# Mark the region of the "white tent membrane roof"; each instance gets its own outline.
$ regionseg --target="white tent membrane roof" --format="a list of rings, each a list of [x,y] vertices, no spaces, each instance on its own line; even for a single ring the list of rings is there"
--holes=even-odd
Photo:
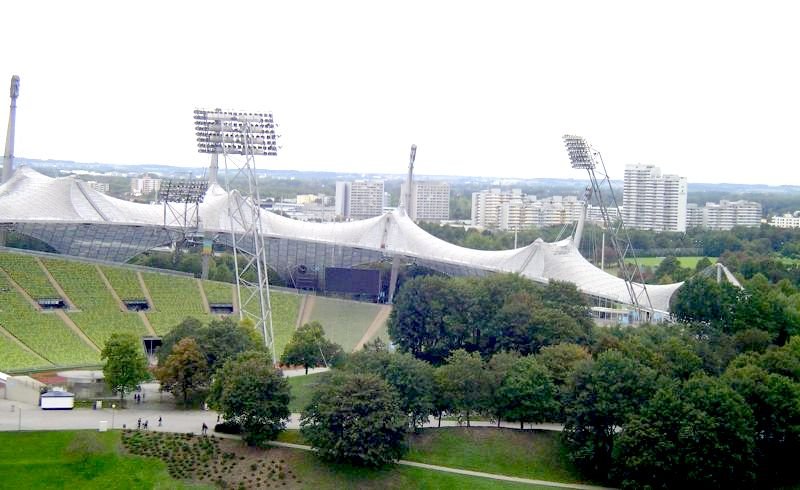
[[[547,243],[539,239],[527,246],[511,250],[491,251],[469,249],[446,242],[429,234],[417,225],[400,209],[377,217],[358,221],[321,223],[298,221],[264,210],[260,214],[264,233],[268,236],[378,250],[390,255],[398,255],[489,271],[518,273],[533,280],[545,282],[551,279],[572,282],[584,293],[625,304],[631,303],[627,286],[624,281],[599,269],[583,258],[570,239]],[[0,186],[0,223],[94,223],[164,227],[164,205],[135,203],[111,197],[94,190],[73,177],[50,178],[27,167],[20,167],[8,182]],[[229,201],[227,192],[218,185],[211,185],[198,210],[205,230],[215,232],[230,232],[230,221],[227,211]],[[668,313],[670,297],[683,283],[664,285],[648,285],[647,290],[654,309]],[[166,226],[178,226],[174,216],[168,211]],[[235,192],[233,200],[246,208],[249,204]]]

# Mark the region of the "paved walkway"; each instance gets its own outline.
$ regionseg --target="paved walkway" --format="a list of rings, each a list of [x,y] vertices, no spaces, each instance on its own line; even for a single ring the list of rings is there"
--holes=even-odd
[[[397,464],[442,472],[451,473],[496,480],[560,488],[583,490],[613,490],[608,487],[604,487],[572,483],[566,483],[524,478],[510,476],[455,468],[404,460],[400,460]],[[272,441],[268,444],[274,445],[273,446],[312,451],[311,446],[299,444]]]

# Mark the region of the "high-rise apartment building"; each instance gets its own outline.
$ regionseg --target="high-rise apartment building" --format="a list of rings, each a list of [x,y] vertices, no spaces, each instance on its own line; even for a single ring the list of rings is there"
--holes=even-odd
[[[713,230],[729,230],[736,226],[753,227],[760,226],[762,215],[762,207],[760,203],[745,200],[733,201],[722,200],[718,203],[708,202],[703,207],[693,204],[687,204],[687,227],[698,227]]]
[[[139,196],[158,192],[160,190],[162,179],[157,179],[146,176],[141,178],[132,178],[130,187],[132,196]]]
[[[625,224],[628,228],[659,231],[685,231],[687,218],[687,179],[676,175],[662,174],[660,168],[653,165],[636,164],[626,166],[624,178],[623,208],[622,213]]]
[[[579,217],[584,203],[573,196],[552,196],[540,200],[532,195],[526,195],[519,189],[505,191],[496,188],[473,193],[472,206],[472,224],[477,226],[510,230],[562,224],[576,221]]]
[[[407,203],[407,213],[413,220],[428,221],[433,221],[448,220],[450,215],[450,191],[449,184],[441,182],[415,181],[412,184],[412,189],[410,197],[410,203]],[[401,183],[401,196],[406,196],[408,191],[406,183]]]
[[[364,219],[381,215],[383,211],[384,195],[384,181],[369,181],[359,180],[351,182],[336,182],[335,210],[336,215],[345,219]]]

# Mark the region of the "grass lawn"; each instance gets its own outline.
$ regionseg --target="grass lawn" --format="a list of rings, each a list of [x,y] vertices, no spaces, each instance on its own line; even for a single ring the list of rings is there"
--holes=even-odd
[[[328,371],[304,376],[296,376],[287,378],[290,386],[292,397],[289,407],[292,413],[300,413],[310,401],[316,384],[325,380],[329,375]]]
[[[510,429],[482,428],[459,428],[449,427],[438,429],[425,429],[420,433],[409,437],[409,449],[402,459],[436,465],[511,476],[568,483],[589,483],[580,478],[577,471],[569,461],[566,449],[562,444],[558,433],[545,431],[521,431]],[[299,444],[308,444],[298,430],[285,430],[279,436],[278,441]]]
[[[47,432],[0,433],[0,487],[20,489],[48,489],[52,488],[99,489],[119,488],[136,489],[211,488],[206,486],[187,485],[170,477],[163,462],[157,459],[134,456],[123,456],[120,452],[120,432],[67,431]]]
[[[682,267],[694,270],[698,261],[702,259],[702,256],[690,256],[686,257],[676,257]],[[665,257],[640,257],[637,259],[640,266],[657,267]],[[712,264],[717,262],[717,258],[708,257]],[[632,262],[632,259],[628,259],[627,262]]]
[[[510,429],[482,428],[443,428],[441,429],[425,429],[419,434],[411,436],[409,442],[409,450],[403,459],[438,465],[513,476],[570,483],[584,483],[569,460],[566,449],[561,443],[559,433],[544,431],[522,431]]]
[[[328,339],[342,346],[345,352],[351,352],[373,321],[380,310],[382,305],[360,302],[339,300],[334,298],[316,297],[314,301],[314,307],[310,315],[310,321],[317,321],[321,323]]]
[[[266,482],[285,489],[313,488],[317,489],[366,488],[399,489],[411,488],[430,489],[525,489],[543,490],[549,487],[531,486],[402,466],[373,469],[323,462],[312,452],[284,448],[260,449],[244,447],[239,440],[216,440],[217,449],[212,460],[195,466],[197,473],[186,473],[185,448],[203,441],[196,437],[149,432],[128,433],[128,437],[141,437],[156,445],[165,459],[178,458],[170,464],[187,476],[187,480],[177,480],[170,478],[164,461],[150,457],[132,456],[122,450],[121,432],[59,431],[48,432],[0,433],[0,487],[19,489],[77,488],[82,489],[151,489],[218,488],[213,486],[190,483],[205,472],[205,480],[226,477],[226,486],[237,489],[240,484],[253,489],[258,475],[262,488]],[[280,475],[267,476],[267,468],[280,468]],[[153,451],[140,445],[137,450]]]

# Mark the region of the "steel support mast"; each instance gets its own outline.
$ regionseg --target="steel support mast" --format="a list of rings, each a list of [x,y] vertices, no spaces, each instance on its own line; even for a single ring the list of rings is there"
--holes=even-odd
[[[563,139],[573,168],[587,170],[591,183],[592,193],[597,199],[605,230],[609,230],[612,246],[617,256],[618,266],[624,280],[630,298],[631,304],[637,312],[639,322],[651,320],[653,313],[653,307],[638,262],[634,249],[631,245],[629,235],[625,227],[619,207],[604,163],[601,154],[597,151],[582,137],[573,135],[564,135]],[[610,212],[605,200],[608,199],[612,211]],[[607,193],[604,197],[603,190],[607,186]],[[628,263],[628,257],[632,260],[633,264]],[[600,174],[600,180],[596,173]]]
[[[195,109],[194,115],[199,151],[223,156],[226,188],[228,195],[228,214],[236,274],[236,286],[240,319],[249,319],[254,323],[254,327],[263,334],[265,345],[269,350],[274,364],[278,361],[275,350],[268,276],[267,253],[264,238],[255,156],[259,155],[277,156],[277,138],[272,113],[229,112],[217,109],[212,111]]]

